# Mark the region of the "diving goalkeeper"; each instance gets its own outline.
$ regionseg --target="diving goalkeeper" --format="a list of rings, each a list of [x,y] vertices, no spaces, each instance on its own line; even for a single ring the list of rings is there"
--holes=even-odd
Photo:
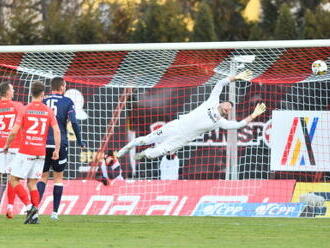
[[[138,137],[127,144],[117,153],[117,158],[121,157],[131,149],[136,146],[147,145],[155,143],[156,145],[136,154],[135,159],[138,160],[145,157],[151,159],[168,154],[172,154],[202,134],[218,128],[227,129],[240,129],[246,125],[258,116],[265,112],[266,108],[264,103],[257,104],[252,114],[251,114],[241,121],[227,120],[229,114],[232,110],[233,106],[231,102],[223,102],[219,103],[219,97],[224,86],[236,80],[242,80],[249,81],[252,77],[252,71],[246,70],[236,75],[228,77],[225,79],[218,81],[207,100],[189,113],[179,117],[179,118],[169,122],[159,129],[156,130],[145,136]]]

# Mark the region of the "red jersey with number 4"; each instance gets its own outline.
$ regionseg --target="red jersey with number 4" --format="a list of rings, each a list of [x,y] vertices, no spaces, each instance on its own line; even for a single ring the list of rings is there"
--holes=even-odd
[[[39,156],[44,156],[46,148],[45,147],[49,128],[57,124],[55,116],[52,110],[41,102],[32,102],[26,106],[23,113],[18,116],[16,123],[21,126],[22,137],[19,152],[23,154]]]
[[[15,121],[18,115],[23,111],[24,107],[22,103],[10,100],[0,100],[0,148],[3,148],[5,144],[10,132],[12,129],[15,123]],[[16,137],[13,141],[10,146],[10,148],[19,148],[21,135],[19,134],[22,132],[19,132]]]

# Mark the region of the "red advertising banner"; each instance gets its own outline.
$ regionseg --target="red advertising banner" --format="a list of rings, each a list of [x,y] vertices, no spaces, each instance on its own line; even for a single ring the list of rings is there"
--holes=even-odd
[[[213,180],[142,180],[138,181],[120,180],[113,180],[109,186],[105,186],[101,183],[96,181],[80,180],[64,181],[64,193],[59,211],[60,214],[69,215],[174,215],[187,216],[192,215],[194,211],[201,204],[207,202],[248,203],[285,202],[290,202],[294,191],[295,180],[245,180],[235,181]],[[39,214],[50,214],[52,210],[52,182],[49,182],[42,201],[39,207]],[[18,198],[15,199],[15,214],[24,214],[24,207]],[[5,213],[7,201],[5,195],[1,202],[0,210],[2,214]]]

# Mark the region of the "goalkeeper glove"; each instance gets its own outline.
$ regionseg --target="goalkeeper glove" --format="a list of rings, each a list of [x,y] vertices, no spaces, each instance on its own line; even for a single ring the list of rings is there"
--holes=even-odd
[[[251,115],[254,120],[257,116],[258,116],[265,112],[266,108],[266,105],[263,103],[258,103],[253,112]]]
[[[235,76],[234,77],[235,80],[241,80],[250,81],[252,79],[253,73],[251,70],[248,69],[244,71],[239,73]]]

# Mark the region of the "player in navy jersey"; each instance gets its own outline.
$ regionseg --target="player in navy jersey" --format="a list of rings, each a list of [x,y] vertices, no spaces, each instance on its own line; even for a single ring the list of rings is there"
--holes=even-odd
[[[58,211],[63,191],[63,171],[67,165],[68,149],[67,126],[67,122],[70,121],[76,137],[78,145],[83,148],[85,146],[81,139],[81,134],[79,125],[76,117],[73,100],[63,95],[66,89],[66,83],[63,78],[56,77],[51,80],[51,94],[45,97],[44,103],[54,111],[61,133],[61,145],[59,155],[59,159],[54,161],[51,158],[54,148],[54,139],[52,130],[50,130],[47,141],[46,150],[46,157],[42,177],[37,185],[41,200],[48,180],[50,168],[52,168],[54,172],[53,202],[53,211],[51,218],[58,221]]]

